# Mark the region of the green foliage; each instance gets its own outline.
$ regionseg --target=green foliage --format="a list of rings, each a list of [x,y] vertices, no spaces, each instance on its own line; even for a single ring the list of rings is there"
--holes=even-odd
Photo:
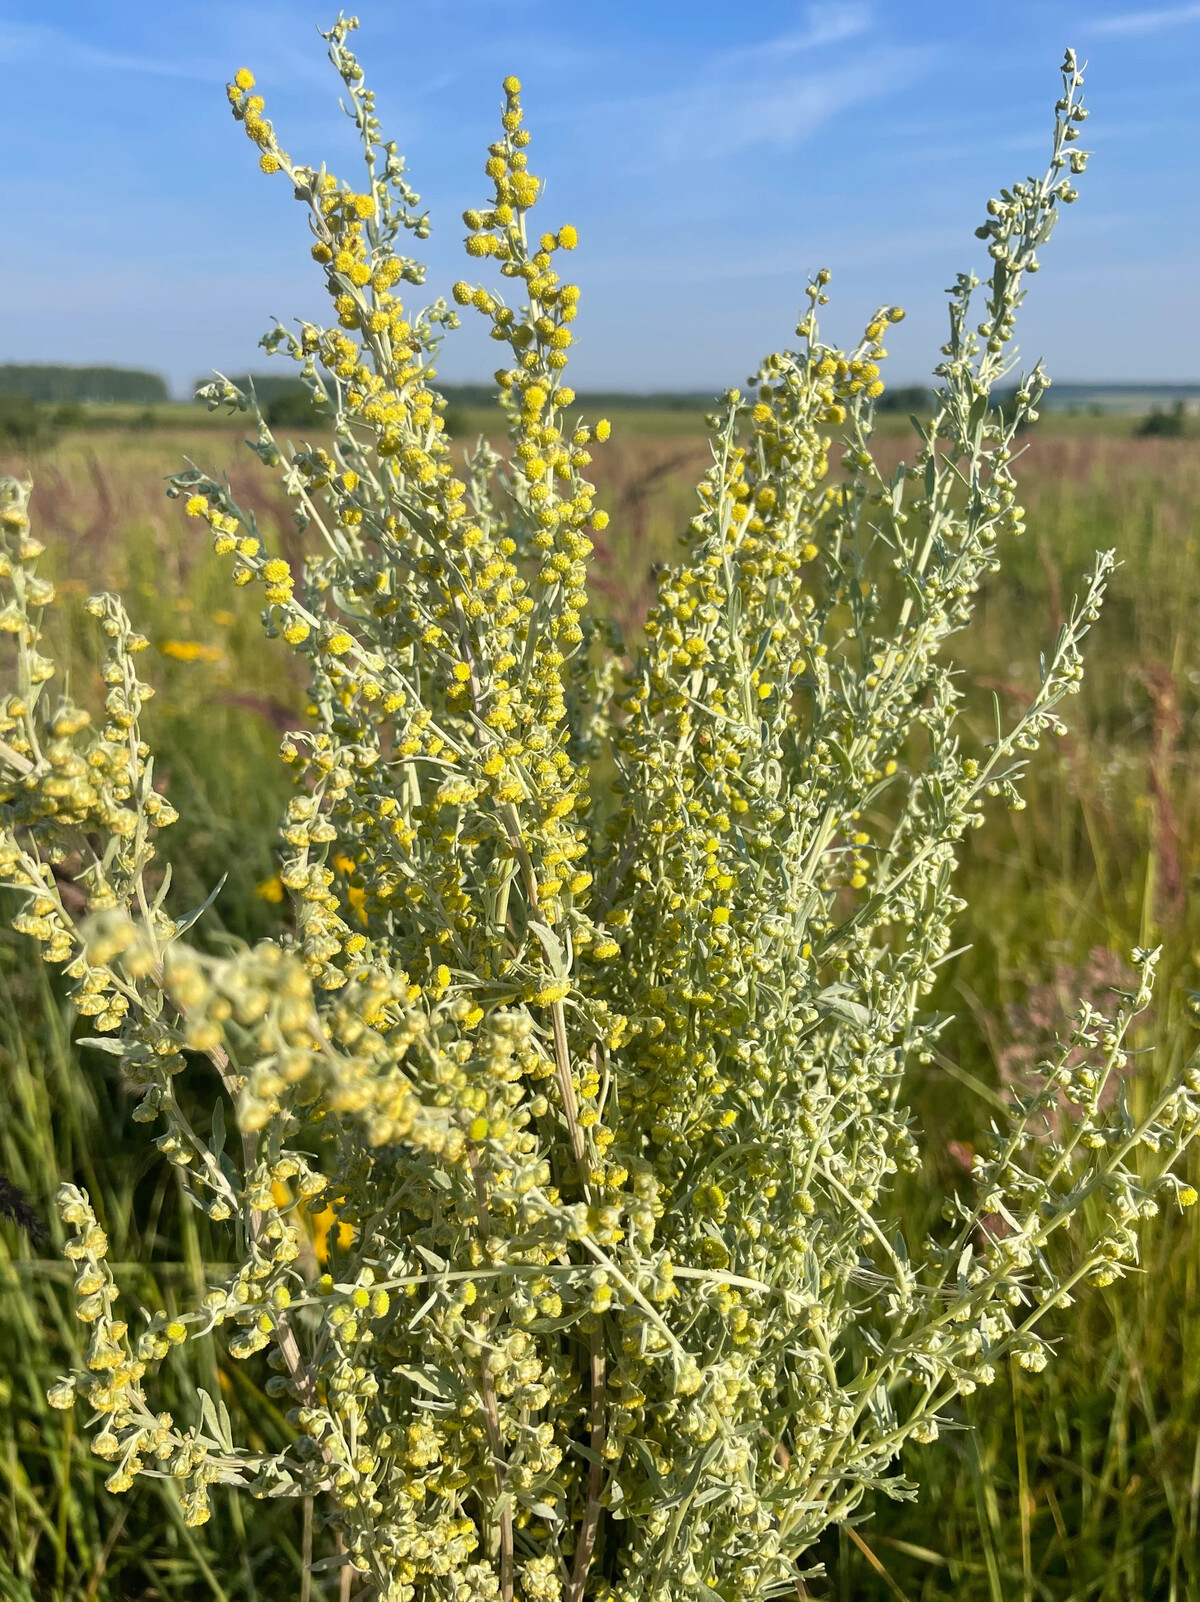
[[[328,416],[323,417],[307,390],[298,385],[280,393],[270,401],[266,409],[266,419],[272,428],[294,426],[318,429],[328,426]]]
[[[41,406],[21,396],[0,396],[0,439],[7,445],[19,447],[24,449],[35,448],[48,442],[52,432],[49,418]]]
[[[1154,437],[1177,438],[1184,434],[1185,417],[1183,401],[1178,401],[1169,411],[1154,406],[1136,427],[1135,434],[1144,437]]]
[[[395,240],[428,229],[338,24],[328,36],[368,156],[366,193],[289,162],[244,71],[229,94],[269,173],[281,170],[307,205],[339,325],[273,333],[334,417],[333,449],[283,450],[254,399],[221,379],[208,399],[255,415],[259,459],[278,470],[314,547],[298,576],[221,481],[192,469],[175,481],[242,587],[262,584],[265,624],[309,669],[311,725],[283,742],[297,784],[282,831],[295,932],[217,956],[196,947],[155,862],[157,832],[174,821],[142,736],[144,639],[112,594],[87,602],[106,643],[104,724],[51,690],[41,611],[52,602],[21,484],[5,485],[5,630],[15,642],[15,688],[5,702],[0,866],[23,906],[14,921],[73,982],[72,999],[142,1097],[136,1110],[206,1229],[228,1229],[230,1267],[209,1247],[207,1283],[186,1308],[153,1307],[135,1338],[119,1313],[109,1237],[82,1187],[59,1193],[88,1350],[50,1395],[66,1411],[82,1390],[112,1495],[155,1473],[178,1487],[187,1528],[205,1523],[220,1483],[267,1498],[315,1496],[373,1597],[758,1597],[795,1587],[812,1544],[875,1489],[906,1494],[893,1462],[1010,1363],[1037,1372],[1048,1356],[1041,1330],[1085,1286],[1117,1283],[1160,1196],[1196,1200],[1169,1167],[1200,1121],[1197,1072],[1182,1061],[1138,1102],[1121,1093],[1134,1021],[1151,1003],[1149,952],[1110,1013],[1085,1003],[1032,1082],[1013,1087],[966,1173],[926,1219],[903,1206],[920,1154],[902,1098],[940,1036],[926,1000],[950,945],[958,844],[996,794],[1018,807],[1021,766],[1080,679],[1079,642],[1096,616],[1112,559],[1098,558],[1023,713],[972,741],[944,653],[1006,538],[1021,531],[1010,444],[1043,389],[1037,369],[1020,387],[1010,422],[987,404],[1008,365],[1014,312],[1075,171],[1079,76],[1068,56],[1049,171],[990,202],[984,344],[967,330],[976,279],[958,278],[936,409],[911,465],[884,472],[870,448],[887,307],[848,354],[821,344],[815,316],[828,275],[815,279],[796,347],[764,362],[753,397],[726,396],[681,563],[663,574],[639,653],[587,619],[586,560],[606,523],[581,472],[608,426],[566,422],[565,368],[578,294],[551,265],[576,239],[567,225],[529,245],[525,219],[536,198],[515,79],[487,168],[494,199],[467,214],[468,252],[526,288],[524,302],[456,284],[511,355],[497,376],[512,432],[507,468],[483,445],[457,479],[428,370],[451,308],[408,314],[391,289],[422,278]],[[210,1385],[176,1415],[158,1399],[158,1365],[219,1333],[238,1364],[267,1352],[291,1438],[241,1436]],[[324,1274],[310,1215],[335,1217]],[[844,479],[824,484],[836,436]]]
[[[879,410],[885,412],[891,411],[926,416],[933,411],[935,404],[935,397],[927,387],[919,385],[896,387],[885,391],[878,401]]]
[[[25,450],[44,448],[54,442],[61,430],[80,426],[85,420],[84,410],[78,403],[68,402],[49,408],[22,396],[0,394],[0,443]]]
[[[470,420],[468,415],[462,408],[448,404],[442,415],[443,429],[446,436],[451,439],[464,439],[470,431]]]
[[[1065,577],[1096,540],[1120,542],[1122,557],[1105,606],[1104,649],[1093,654],[1071,740],[1033,765],[1023,788],[1028,807],[996,819],[967,842],[961,871],[972,945],[944,969],[934,1004],[954,1013],[914,1107],[928,1136],[928,1168],[908,1205],[921,1209],[961,1167],[949,1144],[973,1142],[1015,1068],[1047,1052],[1078,994],[1111,1008],[1112,996],[1090,976],[1122,984],[1116,953],[1136,942],[1163,944],[1154,1017],[1129,1071],[1130,1097],[1150,1096],[1194,1046],[1194,1014],[1189,999],[1200,987],[1200,903],[1186,892],[1200,867],[1200,787],[1197,770],[1200,469],[1188,447],[1090,439],[1083,430],[1049,437],[1040,424],[1022,479],[1036,541],[1021,542],[998,590],[986,595],[962,654],[972,722],[990,723],[993,690],[1007,702],[1025,691],[1021,669],[1042,617],[1055,620]],[[935,1450],[922,1459],[920,1501],[900,1507],[875,1497],[858,1533],[911,1602],[987,1602],[1028,1595],[1060,1602],[1130,1602],[1199,1592],[1195,1463],[1200,1287],[1195,1214],[1168,1209],[1142,1227],[1142,1271],[1108,1288],[1089,1288],[1053,1328],[1060,1355],[1034,1383],[1018,1375],[961,1410]],[[882,1602],[896,1594],[849,1539],[823,1549],[835,1573],[823,1596]]]
[[[296,1602],[302,1511],[292,1502],[243,1508],[220,1496],[204,1531],[187,1530],[172,1486],[147,1479],[125,1498],[105,1491],[106,1470],[70,1417],[45,1405],[45,1390],[83,1354],[53,1199],[64,1176],[86,1186],[109,1233],[118,1280],[145,1306],[177,1309],[203,1280],[203,1263],[225,1249],[185,1204],[173,1174],[147,1174],[145,1135],[130,1118],[136,1102],[114,1057],[70,1043],[74,1015],[23,937],[7,935],[0,949],[0,1171],[31,1197],[49,1240],[3,1228],[0,1338],[0,1594],[43,1602],[119,1602],[271,1597]],[[226,881],[204,920],[208,939],[253,938],[278,927],[280,909],[255,891],[274,870],[274,828],[287,791],[271,720],[284,715],[291,688],[276,663],[249,648],[259,625],[252,609],[230,609],[227,585],[203,562],[190,573],[165,555],[153,529],[155,466],[136,460],[130,475],[146,495],[139,521],[125,521],[118,533],[96,527],[96,497],[127,515],[127,484],[118,471],[96,483],[87,452],[66,448],[56,464],[64,474],[82,465],[87,485],[80,495],[88,538],[81,540],[73,499],[54,501],[55,557],[73,575],[118,578],[137,599],[139,615],[159,649],[193,630],[208,644],[204,625],[244,661],[162,658],[151,729],[161,774],[167,774],[182,821],[164,840],[179,906],[198,907],[225,875]],[[166,1382],[162,1404],[186,1412],[195,1380],[218,1388],[244,1429],[281,1441],[288,1437],[275,1405],[240,1364],[213,1380],[224,1355],[202,1342]],[[96,684],[102,657],[84,614],[76,607],[52,609],[48,621],[55,657],[75,683]],[[17,908],[4,896],[4,924]],[[108,571],[100,563],[110,534]]]
[[[1009,1018],[1051,981],[1069,1005],[1084,990],[1091,949],[1165,942],[1158,991],[1180,1001],[1200,984],[1200,903],[1179,891],[1200,866],[1196,614],[1200,599],[1200,464],[1186,447],[1095,437],[1086,421],[1040,422],[1021,470],[1031,536],[1012,546],[1004,569],[981,593],[974,627],[959,639],[967,724],[982,736],[993,721],[992,691],[1017,700],[1035,686],[1038,645],[1056,625],[1062,590],[1097,542],[1122,550],[1067,742],[1039,755],[1022,783],[1027,809],[999,812],[966,840],[957,888],[968,906],[958,939],[973,943],[940,969],[933,1010],[954,1015],[912,1091],[928,1157],[904,1209],[933,1210],[962,1165],[945,1148],[987,1126],[986,1088],[1001,1085],[996,1060],[1014,1037]],[[1195,1214],[1166,1210],[1143,1227],[1143,1273],[1083,1293],[1061,1324],[1060,1360],[1024,1383],[1021,1455],[1009,1379],[981,1394],[974,1416],[980,1479],[967,1436],[954,1427],[912,1455],[921,1498],[904,1504],[869,1495],[855,1530],[912,1602],[991,1602],[989,1552],[1005,1595],[1022,1596],[1025,1534],[1037,1595],[1059,1602],[1146,1602],[1168,1592],[1173,1562],[1182,1596],[1191,1580],[1197,1307]],[[57,571],[79,575],[84,557],[107,548],[112,567],[86,570],[91,586],[123,586],[151,640],[169,640],[188,622],[200,639],[215,610],[227,660],[161,663],[150,737],[182,820],[163,836],[182,906],[196,907],[227,869],[230,876],[203,924],[264,933],[277,909],[254,892],[270,866],[277,796],[268,794],[270,735],[259,707],[286,694],[278,659],[258,647],[252,605],[226,626],[227,583],[203,557],[192,563],[173,529],[154,536],[156,484],[179,454],[178,438],[168,431],[108,453],[101,496],[117,506],[120,526],[83,542],[96,495],[84,442],[58,457],[60,492],[37,491]],[[155,1585],[162,1594],[296,1602],[301,1513],[294,1503],[244,1503],[244,1544],[219,1496],[211,1523],[191,1533],[213,1582],[194,1561],[154,1481],[109,1499],[100,1470],[74,1480],[71,1519],[92,1536],[68,1544],[62,1597],[82,1599],[120,1514],[99,1602],[131,1602]],[[27,1580],[20,1534],[31,1495],[57,1519],[61,1430],[74,1422],[45,1408],[42,1392],[70,1361],[71,1345],[53,1345],[40,1357],[33,1380],[0,1390],[3,1459],[28,1477],[0,1479],[0,1571],[12,1593],[56,1600],[52,1546],[39,1540]],[[106,1138],[131,1106],[105,1054],[68,1052],[61,1077],[39,1071],[31,1092],[0,1107],[10,1137],[26,1129],[30,1109],[101,1108],[84,1144],[39,1139],[23,1169],[5,1148],[0,1171],[20,1174],[52,1228],[54,1191],[62,1176],[93,1188],[97,1163],[114,1165],[92,1194],[105,1195],[135,1152]],[[627,438],[614,416],[614,439],[597,465],[602,500],[617,511],[634,564],[668,554],[689,469],[675,438]],[[0,1094],[18,1082],[18,1063],[49,1058],[68,1023],[23,959],[5,968],[0,984],[21,1002],[0,1045]],[[807,1581],[810,1597],[884,1602],[895,1594],[846,1535],[819,1543],[831,1577]],[[22,1329],[47,1326],[42,1302],[29,1299],[59,1248],[5,1237],[45,1265],[7,1285],[1,1310]],[[91,641],[77,608],[55,608],[55,654],[69,651],[72,676],[92,682]],[[1132,1060],[1138,1078],[1189,1045],[1185,1010],[1173,1000],[1153,1038],[1163,1045]],[[625,513],[625,483],[649,465],[674,464],[657,483],[640,547]],[[156,1259],[176,1281],[188,1271],[179,1231],[189,1214],[170,1204],[158,1215]],[[241,429],[224,438],[200,431],[200,449],[241,449]],[[1159,731],[1178,720],[1180,733],[1163,766]],[[3,1372],[11,1377],[20,1338],[3,1336]],[[337,1596],[336,1576],[316,1577],[314,1598]],[[148,1218],[152,1187],[134,1192],[138,1218]],[[239,1389],[222,1389],[240,1435]],[[86,1441],[76,1433],[73,1450],[87,1463]],[[251,1589],[242,1551],[254,1557]]]
[[[126,1602],[151,1595],[175,1602],[233,1594],[248,1596],[281,1565],[297,1571],[299,1513],[288,1505],[261,1508],[250,1539],[240,1510],[226,1502],[202,1536],[186,1528],[172,1484],[147,1479],[130,1498],[116,1498],[104,1489],[105,1469],[73,1422],[46,1405],[45,1393],[62,1369],[84,1361],[87,1329],[71,1316],[71,1271],[60,1255],[64,1241],[53,1207],[59,1175],[74,1172],[87,1186],[110,1231],[113,1267],[120,1284],[144,1306],[175,1310],[190,1299],[219,1243],[185,1204],[173,1173],[146,1174],[142,1133],[130,1119],[132,1106],[115,1060],[95,1053],[86,1067],[69,1039],[70,1016],[50,987],[47,970],[30,958],[27,942],[7,937],[0,950],[0,1164],[9,1183],[19,1186],[47,1238],[9,1222],[0,1226],[0,1448],[4,1463],[0,1486],[0,1594],[24,1602]],[[248,1375],[218,1377],[218,1354],[211,1342],[196,1342],[163,1381],[162,1403],[181,1410],[190,1408],[197,1383],[220,1388],[236,1402],[248,1428],[275,1440],[287,1439],[276,1409]]]

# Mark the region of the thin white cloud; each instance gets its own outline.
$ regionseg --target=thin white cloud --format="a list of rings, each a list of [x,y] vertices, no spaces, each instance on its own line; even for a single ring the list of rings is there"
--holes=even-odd
[[[177,59],[164,59],[100,46],[57,23],[0,21],[0,62],[38,62],[58,70],[68,69],[164,78],[199,83],[217,91],[240,60],[253,59],[255,72],[269,72],[281,84],[296,92],[308,84],[330,82],[330,70],[324,59],[324,48],[313,32],[317,48],[303,47],[266,25],[271,19],[262,12],[251,14],[243,27],[221,26],[209,29],[205,44],[181,50]]]
[[[757,146],[788,150],[841,113],[902,88],[925,70],[938,52],[935,46],[848,45],[869,33],[873,19],[872,8],[861,0],[833,0],[809,6],[804,28],[708,56],[690,79],[676,87],[591,106],[587,118],[620,129],[627,170],[730,157]]]
[[[0,21],[0,61],[52,60],[61,65],[65,60],[73,65],[183,79],[209,81],[211,76],[190,65],[159,61],[98,48],[76,38],[60,27],[43,24],[29,24]]]
[[[1192,3],[1187,5],[1124,13],[1092,21],[1092,31],[1105,36],[1131,36],[1155,33],[1192,22],[1200,21],[1200,4]]]
[[[871,9],[857,0],[835,0],[835,3],[819,4],[808,7],[808,25],[797,32],[776,37],[761,43],[722,53],[720,64],[721,70],[762,62],[779,62],[782,58],[845,42],[867,32],[871,24]]]
[[[733,155],[759,145],[788,150],[841,113],[907,85],[926,68],[935,52],[927,47],[882,47],[840,65],[806,69],[785,56],[771,71],[765,63],[756,71],[707,75],[686,88],[661,94],[641,103],[638,109],[649,147],[664,160],[710,159]]]
[[[837,0],[837,3],[815,4],[809,8],[808,42],[813,46],[839,42],[860,35],[868,30],[871,22],[871,11],[868,5],[861,3],[852,3],[848,0]]]

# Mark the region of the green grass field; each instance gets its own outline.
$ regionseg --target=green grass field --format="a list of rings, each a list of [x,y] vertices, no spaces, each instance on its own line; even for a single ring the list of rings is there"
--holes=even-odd
[[[1103,1006],[1132,945],[1163,943],[1162,986],[1128,1088],[1136,1102],[1194,1041],[1190,996],[1200,983],[1200,531],[1200,440],[1133,438],[1135,418],[1050,416],[1030,435],[1022,472],[1029,530],[981,600],[975,628],[957,643],[969,721],[983,731],[1027,696],[1094,549],[1116,546],[1122,559],[1104,616],[1089,640],[1088,679],[1070,711],[1071,735],[1033,760],[1021,813],[996,812],[967,846],[959,887],[970,905],[934,1004],[953,1017],[912,1099],[928,1157],[909,1201],[920,1212],[953,1181],[1005,1087],[1030,1072],[1081,993]],[[839,1602],[905,1597],[911,1602],[1173,1602],[1200,1597],[1200,1236],[1189,1214],[1163,1213],[1144,1229],[1143,1273],[1084,1294],[1059,1329],[1059,1361],[1038,1377],[1014,1373],[986,1392],[908,1466],[923,1488],[913,1502],[872,1505],[856,1528],[827,1541],[807,1595]],[[253,938],[277,928],[282,909],[260,892],[274,871],[274,828],[287,783],[271,752],[304,703],[284,653],[263,644],[248,592],[235,590],[161,481],[186,456],[229,473],[241,500],[285,550],[295,538],[279,491],[227,422],[195,407],[111,408],[33,459],[1,462],[35,476],[34,513],[67,602],[54,623],[77,693],[93,691],[97,658],[77,601],[95,587],[119,587],[157,654],[148,732],[182,821],[163,837],[182,905],[199,905],[225,876],[207,923],[208,939]],[[283,1602],[299,1597],[300,1510],[288,1504],[221,1504],[212,1524],[187,1531],[175,1505],[144,1482],[121,1499],[103,1491],[103,1466],[41,1395],[79,1339],[67,1309],[67,1265],[7,1222],[0,1224],[0,1596],[27,1602],[132,1602],[145,1598]],[[51,979],[16,936],[0,933],[0,1169],[25,1188],[48,1223],[58,1180],[80,1176],[111,1234],[118,1278],[136,1302],[166,1306],[200,1282],[207,1243],[170,1183],[159,1176],[111,1059],[80,1053]],[[613,437],[592,468],[613,522],[595,557],[594,602],[635,632],[659,562],[670,560],[708,456],[699,414],[640,409],[613,413]],[[215,1351],[199,1340],[186,1348],[195,1375],[215,1382],[246,1433],[270,1439],[287,1427],[242,1364],[222,1369]],[[884,453],[902,454],[905,419],[886,415]],[[459,438],[495,429],[496,413],[467,412]],[[175,1406],[184,1413],[188,1374],[177,1369]]]

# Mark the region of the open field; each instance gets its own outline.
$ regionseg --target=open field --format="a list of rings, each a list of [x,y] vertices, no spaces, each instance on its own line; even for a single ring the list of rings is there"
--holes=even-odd
[[[1103,1005],[1134,944],[1165,946],[1159,999],[1129,1086],[1134,1101],[1193,1039],[1189,998],[1200,972],[1200,440],[1131,438],[1136,418],[1048,416],[1029,437],[1022,473],[1028,532],[1009,552],[958,652],[970,721],[981,730],[1026,698],[1094,549],[1116,546],[1122,558],[1103,618],[1089,639],[1088,674],[1065,741],[1033,759],[1023,812],[997,811],[967,845],[959,892],[969,901],[958,953],[944,965],[936,1007],[955,1016],[912,1101],[927,1146],[927,1182],[913,1185],[914,1211],[945,1191],[1006,1086],[1030,1071],[1081,993]],[[1145,1228],[1144,1273],[1080,1297],[1070,1345],[1041,1377],[1015,1371],[969,1400],[977,1433],[949,1432],[923,1452],[921,1498],[872,1508],[873,1518],[823,1548],[828,1577],[811,1580],[808,1595],[833,1602],[903,1596],[914,1602],[1143,1602],[1200,1597],[1200,1237],[1189,1214],[1163,1214]],[[158,656],[148,733],[183,820],[162,839],[185,904],[197,905],[227,875],[208,920],[209,938],[253,938],[277,926],[281,909],[261,892],[274,872],[274,825],[287,785],[268,753],[304,705],[283,653],[263,644],[250,594],[231,587],[200,531],[160,489],[183,455],[225,471],[272,541],[294,540],[281,494],[226,420],[193,407],[112,409],[31,461],[0,464],[33,472],[35,520],[68,601],[99,587],[119,587]],[[0,1233],[0,1596],[27,1602],[131,1602],[143,1598],[284,1602],[297,1596],[298,1510],[262,1503],[240,1516],[227,1500],[204,1530],[186,1531],[177,1507],[143,1483],[123,1499],[104,1493],[102,1466],[40,1396],[76,1340],[64,1266],[5,1222]],[[0,1169],[30,1192],[44,1216],[61,1173],[83,1173],[111,1233],[118,1276],[145,1303],[166,1306],[202,1273],[204,1238],[168,1183],[148,1179],[144,1148],[111,1060],[79,1055],[66,1013],[18,936],[0,935]],[[613,414],[613,437],[591,469],[613,523],[595,558],[594,601],[635,633],[659,563],[670,560],[709,455],[697,414],[640,410]],[[245,1364],[218,1378],[225,1402],[265,1439],[286,1427]],[[96,649],[75,604],[56,619],[75,683],[94,691]],[[903,454],[904,418],[884,414],[885,453]],[[462,435],[494,428],[495,413],[466,412]],[[207,1341],[187,1346],[197,1372],[218,1362]]]

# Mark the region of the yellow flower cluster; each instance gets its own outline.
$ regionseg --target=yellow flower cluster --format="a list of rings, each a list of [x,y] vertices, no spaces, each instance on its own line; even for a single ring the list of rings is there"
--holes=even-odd
[[[51,1389],[48,1399],[54,1408],[69,1409],[81,1392],[95,1417],[91,1451],[113,1465],[104,1483],[110,1493],[127,1492],[142,1471],[167,1473],[181,1483],[181,1504],[187,1526],[202,1525],[211,1515],[209,1488],[213,1483],[243,1484],[244,1462],[213,1453],[199,1431],[178,1431],[169,1412],[155,1413],[148,1407],[141,1384],[149,1362],[160,1358],[187,1338],[186,1326],[161,1314],[152,1319],[133,1347],[126,1322],[115,1314],[118,1295],[107,1261],[108,1240],[82,1191],[64,1184],[58,1198],[60,1216],[72,1233],[64,1252],[75,1266],[76,1317],[93,1331],[86,1354],[86,1375],[64,1379]]]

